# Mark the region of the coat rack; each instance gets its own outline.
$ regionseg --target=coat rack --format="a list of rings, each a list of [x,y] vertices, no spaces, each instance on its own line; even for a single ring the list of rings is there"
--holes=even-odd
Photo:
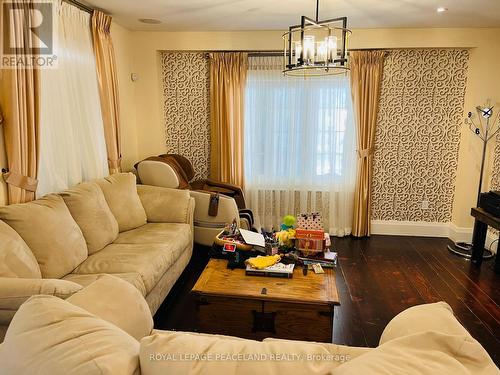
[[[479,183],[476,206],[479,206],[480,198],[482,190],[482,186],[486,154],[488,142],[500,131],[500,123],[499,119],[500,111],[497,111],[495,116],[494,113],[493,107],[488,103],[485,107],[478,106],[476,107],[477,117],[476,121],[472,112],[468,112],[465,122],[469,129],[471,131],[480,138],[483,144]],[[464,242],[455,242],[454,245],[449,245],[447,246],[450,251],[465,258],[471,258],[472,254],[472,244]],[[493,257],[493,253],[488,249],[485,249],[483,259],[488,259]]]

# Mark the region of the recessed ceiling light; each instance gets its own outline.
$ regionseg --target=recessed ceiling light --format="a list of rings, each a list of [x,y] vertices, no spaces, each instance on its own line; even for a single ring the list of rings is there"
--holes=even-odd
[[[442,13],[448,11],[448,8],[444,7],[438,7],[437,10],[438,13]]]
[[[155,19],[143,18],[145,19],[140,19],[138,20],[142,23],[149,24],[161,24],[162,22],[162,21]]]

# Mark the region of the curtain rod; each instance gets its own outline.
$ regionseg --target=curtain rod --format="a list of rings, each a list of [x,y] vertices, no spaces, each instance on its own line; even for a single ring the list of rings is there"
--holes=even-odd
[[[62,1],[74,6],[78,8],[83,11],[88,12],[86,13],[92,14],[94,10],[93,8],[79,2],[75,0],[62,0]]]
[[[271,50],[267,51],[257,50],[194,50],[187,50],[165,49],[163,50],[159,50],[159,52],[165,52],[188,53],[208,53],[231,52],[246,52],[250,57],[265,56],[283,56],[283,51]],[[443,49],[447,50],[454,49],[471,49],[474,47],[398,47],[392,47],[390,48],[353,48],[348,50],[348,53],[352,51],[364,51],[371,50],[388,51],[386,52],[401,50],[416,50]]]
[[[158,52],[164,52],[187,53],[204,53],[208,54],[208,53],[231,52],[247,52],[249,57],[280,57],[284,56],[283,51],[276,51],[278,50],[270,51],[246,50],[161,50]],[[400,48],[385,48],[381,49],[376,48],[372,49],[350,49],[348,53],[351,51],[376,50],[388,51],[402,49]]]
[[[263,56],[263,57],[270,56],[283,56],[283,51],[252,51],[248,53],[249,58],[250,57],[254,57]]]

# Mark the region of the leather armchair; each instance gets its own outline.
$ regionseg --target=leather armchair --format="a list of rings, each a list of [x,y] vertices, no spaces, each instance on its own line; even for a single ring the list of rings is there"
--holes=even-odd
[[[213,192],[217,193],[233,198],[236,202],[239,209],[246,209],[246,205],[244,195],[242,190],[239,186],[210,179],[204,180],[198,180],[191,183],[192,189],[196,190],[200,190]]]
[[[196,243],[204,245],[211,246],[216,235],[223,229],[226,224],[236,220],[238,225],[244,228],[251,229],[253,225],[253,216],[250,210],[239,210],[237,200],[244,204],[243,193],[239,187],[210,180],[195,181],[192,185],[190,181],[194,175],[191,164],[187,159],[178,156],[174,157],[170,155],[163,155],[156,157],[151,157],[139,162],[135,165],[141,184],[180,189],[190,189],[190,195],[195,201],[194,224],[194,239]],[[218,198],[217,212],[211,211],[211,200],[215,194]],[[197,187],[202,188],[208,185],[215,190],[193,190]]]
[[[236,185],[211,179],[193,180],[195,173],[191,162],[186,158],[178,154],[163,154],[158,156],[161,158],[175,160],[182,170],[183,174],[185,177],[186,181],[189,185],[191,190],[202,190],[217,193],[234,198],[239,209],[246,209],[245,197],[242,188]]]

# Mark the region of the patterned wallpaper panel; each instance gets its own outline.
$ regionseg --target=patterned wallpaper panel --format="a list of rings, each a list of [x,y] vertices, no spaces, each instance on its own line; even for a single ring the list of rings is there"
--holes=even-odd
[[[467,71],[468,57],[468,50],[432,49],[423,50],[395,50],[390,52],[385,63],[375,145],[372,202],[372,218],[376,220],[447,222],[451,220],[460,135],[463,124],[463,110]],[[429,209],[422,209],[422,200],[429,201]]]
[[[163,107],[165,127],[165,140],[168,152],[180,154],[189,159],[193,164],[195,171],[195,179],[208,178],[210,158],[210,117],[209,94],[209,62],[205,53],[161,52],[161,59],[163,98]]]

